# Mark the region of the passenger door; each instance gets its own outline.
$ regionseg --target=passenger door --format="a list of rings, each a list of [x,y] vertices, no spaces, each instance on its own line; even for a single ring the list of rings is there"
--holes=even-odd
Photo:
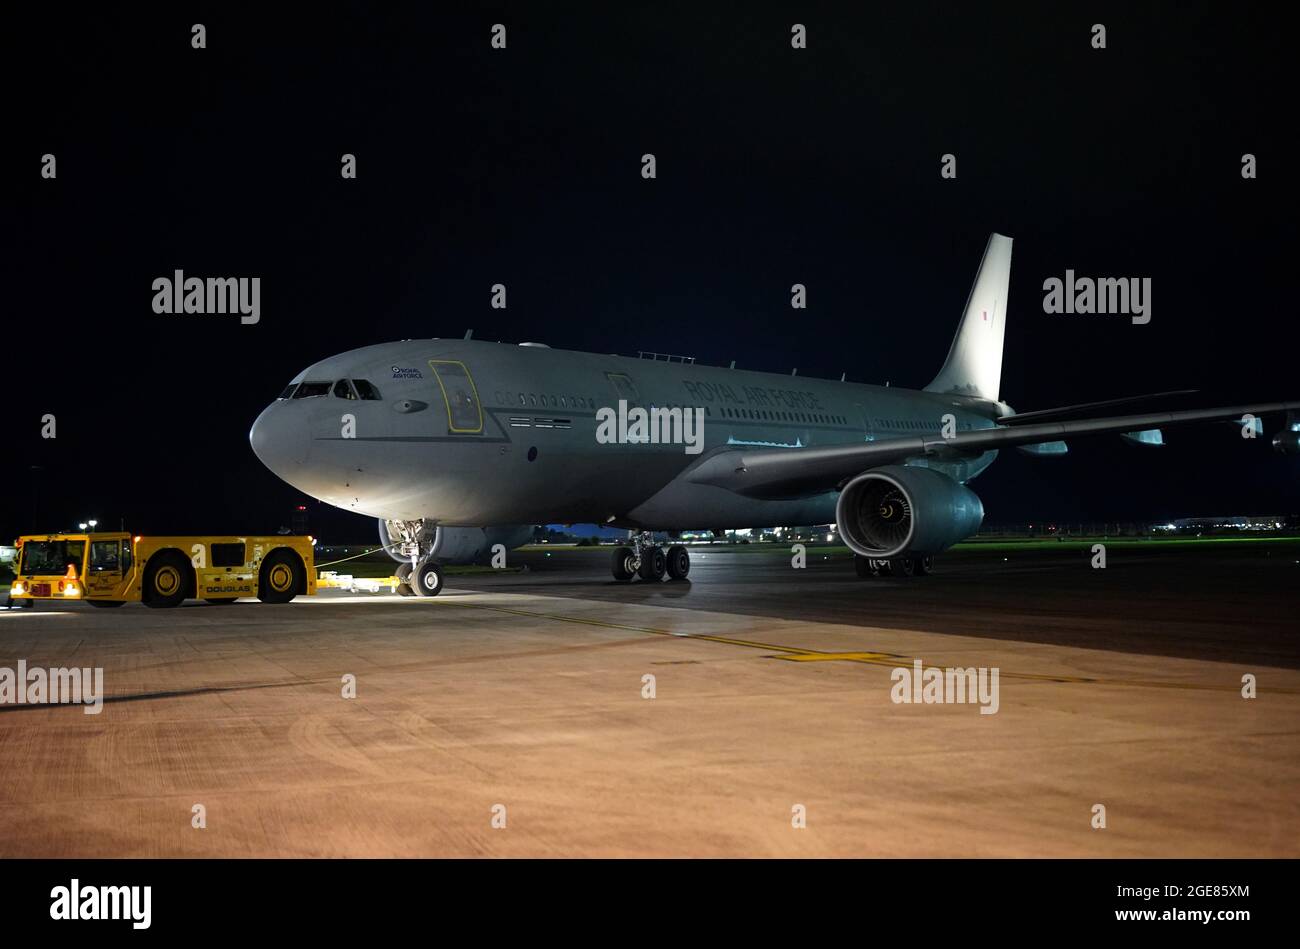
[[[429,364],[439,384],[447,410],[449,432],[456,434],[481,434],[483,430],[482,410],[474,383],[468,369],[463,363],[453,360],[430,360]]]

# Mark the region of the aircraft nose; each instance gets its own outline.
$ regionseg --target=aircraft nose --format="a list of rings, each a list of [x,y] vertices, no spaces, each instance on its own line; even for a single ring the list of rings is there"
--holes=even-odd
[[[250,444],[256,456],[271,471],[282,477],[292,474],[294,470],[306,462],[310,443],[309,433],[304,419],[298,418],[293,406],[284,402],[276,402],[265,408],[255,421],[250,431]]]

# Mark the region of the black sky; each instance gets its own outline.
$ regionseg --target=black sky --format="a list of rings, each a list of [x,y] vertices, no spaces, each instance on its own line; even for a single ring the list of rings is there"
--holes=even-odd
[[[534,3],[468,9],[328,7],[291,11],[204,5],[27,14],[5,25],[4,369],[10,393],[0,494],[0,536],[69,526],[85,516],[143,531],[274,531],[301,496],[260,466],[246,442],[250,422],[300,368],[332,353],[393,338],[464,335],[606,352],[672,351],[711,363],[921,387],[942,363],[989,231],[1016,238],[1002,396],[1022,410],[1177,388],[1202,388],[1207,400],[1300,398],[1296,375],[1295,188],[1289,163],[1291,49],[1284,30],[1264,13],[1209,3],[1157,7],[917,5],[890,11],[863,5],[585,7]],[[1216,513],[1275,513],[1300,510],[1299,465],[1222,425],[1173,432],[1164,451],[1141,451],[1108,439],[1075,443],[1066,461],[1032,461],[1011,451],[975,483],[992,521],[1145,519]],[[1096,276],[1151,277],[1153,322],[1043,314],[1041,281],[1069,269]],[[262,320],[153,314],[151,280],[179,268],[193,275],[261,276]],[[371,523],[311,502],[313,528],[337,539],[370,539]],[[807,285],[810,309],[793,314],[789,286]],[[509,309],[489,308],[489,286],[508,285]],[[790,49],[790,25],[807,24],[809,49]],[[358,156],[358,180],[339,177],[342,153]],[[1240,178],[1244,152],[1258,155],[1259,180]],[[939,178],[941,154],[957,155],[957,180]],[[57,155],[57,180],[40,179],[40,155]],[[640,178],[642,153],[657,155],[658,180]],[[506,24],[508,49],[490,49],[490,27]],[[208,49],[190,48],[192,23],[207,26]],[[57,415],[58,439],[40,438],[42,414]],[[1094,22],[1106,24],[1108,49],[1090,47]]]

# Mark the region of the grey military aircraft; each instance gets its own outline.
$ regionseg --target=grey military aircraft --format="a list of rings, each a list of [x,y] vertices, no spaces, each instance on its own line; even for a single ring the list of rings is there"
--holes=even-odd
[[[527,542],[536,523],[591,523],[629,529],[629,543],[613,551],[612,574],[618,581],[685,579],[691,566],[686,546],[657,544],[654,535],[691,529],[836,523],[860,576],[928,574],[933,556],[979,530],[983,505],[968,485],[1006,447],[1047,456],[1067,451],[1064,439],[1116,432],[1140,444],[1161,444],[1163,427],[1215,419],[1257,427],[1260,415],[1286,415],[1273,446],[1288,455],[1300,452],[1300,401],[1142,413],[1143,397],[1016,414],[999,396],[1012,241],[996,233],[990,237],[947,359],[934,380],[921,391],[700,365],[689,359],[646,354],[633,358],[473,340],[409,340],[356,348],[302,370],[254,423],[249,439],[259,460],[289,484],[333,506],[378,518],[381,542],[394,555],[406,595],[436,596],[443,586],[442,565],[480,559],[498,543],[509,549]]]

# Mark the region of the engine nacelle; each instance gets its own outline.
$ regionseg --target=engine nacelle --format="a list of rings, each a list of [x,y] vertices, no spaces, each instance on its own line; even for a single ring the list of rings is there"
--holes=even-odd
[[[499,543],[509,550],[527,543],[532,538],[533,530],[532,525],[514,525],[512,526],[483,528],[465,527],[421,526],[418,535],[420,545],[429,559],[441,564],[469,564],[489,561],[493,547]],[[387,522],[381,519],[378,524],[381,542],[387,547],[401,540]],[[388,551],[395,561],[409,563],[409,557],[403,556],[395,546]]]
[[[888,466],[864,472],[848,483],[840,494],[836,515],[840,536],[850,549],[863,556],[878,559],[935,554],[972,535],[980,528],[984,513],[981,501],[970,489],[935,470],[919,467]]]

